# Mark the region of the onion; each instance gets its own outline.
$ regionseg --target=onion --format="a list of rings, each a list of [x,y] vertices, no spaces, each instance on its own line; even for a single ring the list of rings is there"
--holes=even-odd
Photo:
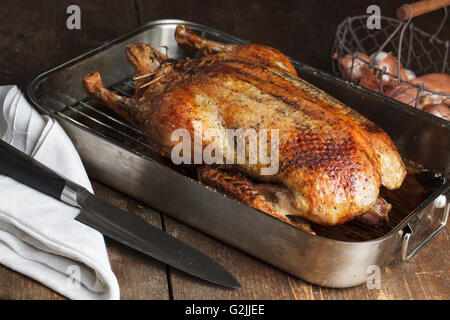
[[[410,81],[416,78],[416,77],[415,73],[411,70],[407,69],[404,69],[404,72],[406,76],[406,80]]]
[[[368,77],[374,77],[373,72],[366,64],[370,62],[370,57],[365,54],[361,52],[356,52],[353,54],[348,54],[345,56],[338,59],[339,64],[344,71],[344,79],[357,81],[363,78]],[[355,57],[353,61],[353,56]],[[353,62],[353,67],[351,66]]]
[[[450,120],[450,109],[447,105],[443,104],[437,104],[439,105],[435,105],[429,106],[423,109],[423,111],[427,112],[436,116],[442,118],[446,120]]]
[[[446,74],[438,73],[433,73],[431,74],[427,74],[412,80],[411,82],[417,85],[423,84],[424,88],[431,91],[436,92],[441,92],[445,94],[450,95],[450,76]],[[426,91],[421,93],[421,95],[428,95],[431,99],[434,104],[440,104],[442,103],[450,106],[450,98],[446,98],[445,96],[437,94],[432,94]]]
[[[403,103],[407,104],[411,106],[415,106],[415,102],[417,95],[417,88],[405,82],[401,83],[401,84],[396,86],[389,89],[385,92],[385,95],[390,97]],[[417,108],[420,109],[424,106],[419,105],[418,103]]]
[[[383,74],[382,80],[383,86],[392,86],[396,78],[392,76],[398,76],[398,61],[394,56],[389,53],[384,52],[380,52],[374,57],[374,61],[377,68],[381,69],[385,68],[385,72],[392,75]],[[400,65],[400,74],[403,79],[407,79],[407,75],[405,74],[404,69],[402,65]]]
[[[383,51],[381,51],[379,52],[371,55],[370,58],[374,60],[374,63],[377,64],[384,60],[388,55],[388,53]]]

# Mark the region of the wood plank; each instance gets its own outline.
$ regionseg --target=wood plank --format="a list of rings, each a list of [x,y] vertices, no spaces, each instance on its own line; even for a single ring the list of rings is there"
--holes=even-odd
[[[174,300],[185,299],[293,299],[294,295],[289,285],[289,280],[286,274],[256,259],[229,246],[169,217],[164,216],[166,228],[166,232],[187,243],[212,258],[227,269],[242,285],[242,289],[231,289],[225,288],[202,281],[170,268],[170,282],[172,289]]]
[[[0,265],[0,300],[31,300],[35,299],[40,300],[61,300],[65,298],[45,286],[40,283],[19,273]]]
[[[80,54],[137,27],[137,14],[133,0],[125,0],[112,2],[103,0],[94,2],[87,0],[77,1],[63,0],[35,1],[31,2],[8,0],[4,0],[0,7],[0,36],[2,40],[0,44],[1,57],[0,62],[0,74],[1,84],[17,84],[23,91],[28,82],[37,74],[66,61]],[[0,265],[0,299],[61,299],[62,297],[38,283]],[[66,26],[66,8],[73,3],[81,7],[81,30],[68,30]],[[134,264],[137,271],[142,261],[131,255],[123,261],[112,262],[116,269],[121,270],[121,262],[124,266]],[[141,294],[143,289],[137,286],[135,292],[122,291],[125,297],[133,297],[137,294]],[[114,254],[127,254],[125,250],[112,245],[110,251]],[[167,292],[157,292],[157,296],[163,298],[167,297]],[[154,293],[144,292],[143,296],[154,296],[158,290]]]
[[[170,278],[174,299],[214,299],[218,298],[231,299],[237,298],[244,299],[393,299],[414,299],[430,297],[442,298],[449,297],[447,270],[449,266],[449,258],[445,262],[435,257],[445,257],[448,246],[448,228],[410,262],[404,263],[396,262],[382,269],[382,281],[380,290],[369,290],[366,285],[345,289],[332,289],[315,286],[287,274],[205,235],[170,218],[166,218],[166,230],[210,256],[230,270],[243,285],[243,290],[230,290],[216,287],[196,280],[171,269]],[[161,0],[148,1],[137,0],[141,21],[145,23],[152,20],[170,18],[182,19],[206,25],[254,42],[273,46],[295,59],[332,73],[330,57],[337,26],[345,17],[364,14],[367,7],[373,4],[381,6],[382,15],[393,16],[396,8],[404,3],[402,0],[390,1],[352,1],[346,2],[306,0],[300,3],[296,1],[246,1],[232,0],[212,3],[206,0],[191,2],[180,0],[167,1]],[[415,20],[417,25],[431,33],[436,30],[441,20],[442,12],[436,12]],[[444,26],[441,35],[446,39],[450,33],[450,27]],[[430,273],[421,273],[422,268],[428,269]]]
[[[100,45],[106,41],[111,40],[137,27],[137,14],[133,0],[108,1],[104,0],[98,1],[80,0],[76,1],[66,0],[40,0],[31,2],[10,0],[3,0],[0,9],[0,36],[2,40],[0,44],[1,59],[0,64],[0,78],[1,84],[17,84],[23,89],[34,76],[48,69],[56,66]],[[68,30],[66,26],[66,7],[75,3],[81,8],[81,30]]]
[[[107,249],[112,269],[118,280],[121,291],[121,299],[169,299],[166,271],[165,265],[153,259],[139,253],[113,240],[105,239]],[[65,299],[62,296],[39,283],[16,272],[0,265],[0,299],[37,299],[41,300],[54,299]],[[156,227],[161,228],[161,221],[159,213],[99,183],[93,182],[94,190],[98,196],[127,211],[131,214],[139,216]]]
[[[339,289],[326,288],[313,285],[288,274],[204,234],[169,217],[164,217],[167,232],[195,247],[215,260],[231,272],[242,285],[242,289],[227,289],[205,283],[174,270],[170,268],[170,281],[174,299],[295,299],[299,300],[393,299],[450,299],[450,283],[449,279],[450,261],[448,257],[448,226],[409,262],[396,261],[381,270],[381,289],[370,289],[364,284],[351,288]]]
[[[106,240],[107,249],[112,269],[118,280],[121,291],[121,299],[169,299],[168,283],[166,273],[166,266],[162,263],[135,251],[111,239]],[[161,214],[140,203],[99,183],[94,182],[94,189],[96,194],[102,198],[130,213],[139,216],[149,223],[161,229]]]
[[[370,290],[364,285],[346,289],[328,289],[309,284],[268,265],[168,217],[164,219],[168,232],[202,251],[226,267],[242,284],[243,288],[238,290],[224,289],[198,280],[170,268],[169,277],[173,298],[178,299],[400,299],[449,299],[448,227],[410,262],[404,263],[397,262],[383,269],[381,290]],[[113,1],[72,1],[66,0],[36,1],[31,5],[11,0],[5,0],[0,7],[0,20],[9,22],[0,25],[2,59],[0,61],[0,75],[3,83],[17,83],[23,88],[34,75],[80,54],[138,26],[134,0]],[[336,26],[345,16],[362,14],[368,4],[377,4],[377,1],[360,1],[347,5],[332,1],[322,1],[306,0],[300,8],[295,1],[276,2],[251,0],[245,2],[233,0],[213,4],[204,0],[195,3],[179,0],[170,1],[156,0],[149,2],[137,0],[141,22],[163,18],[180,18],[208,25],[255,42],[268,44],[276,47],[292,57],[329,71],[329,56]],[[123,299],[168,299],[169,295],[165,267],[161,264],[134,252],[118,243],[106,240],[112,267],[118,278],[121,287]],[[0,265],[0,299],[61,299],[62,297],[38,283]],[[100,184],[93,184],[99,195],[129,211],[142,216],[159,227],[158,213]],[[79,4],[82,11],[82,31],[69,31],[65,26],[66,15],[65,8],[70,4]],[[440,20],[439,12],[430,16],[427,28],[433,31]],[[404,2],[395,0],[388,5],[393,8]],[[443,32],[447,32],[449,26],[444,26]]]

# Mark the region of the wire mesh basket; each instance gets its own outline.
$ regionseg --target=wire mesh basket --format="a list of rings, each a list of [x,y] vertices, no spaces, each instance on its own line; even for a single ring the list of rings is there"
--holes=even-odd
[[[408,21],[403,21],[387,17],[381,17],[381,29],[370,29],[365,25],[369,15],[349,17],[338,26],[333,49],[332,64],[335,74],[364,87],[388,96],[416,108],[430,113],[450,121],[450,75],[449,53],[450,41],[439,40],[438,35],[447,20],[448,14],[447,6],[444,10],[444,18],[435,33],[431,35],[414,26],[412,22],[412,9]]]

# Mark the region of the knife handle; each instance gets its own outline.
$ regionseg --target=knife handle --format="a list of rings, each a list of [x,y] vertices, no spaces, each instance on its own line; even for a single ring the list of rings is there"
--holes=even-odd
[[[61,196],[65,187],[66,187],[67,181],[52,170],[31,157],[0,139],[0,174],[4,174],[20,182],[57,199],[61,201]]]

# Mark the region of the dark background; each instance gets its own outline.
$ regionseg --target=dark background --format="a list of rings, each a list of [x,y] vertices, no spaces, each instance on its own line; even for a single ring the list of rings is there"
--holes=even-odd
[[[0,5],[0,84],[18,84],[22,89],[37,74],[61,63],[137,27],[142,24],[155,19],[174,18],[197,22],[254,42],[273,46],[295,59],[331,73],[330,55],[337,26],[348,16],[365,15],[367,6],[374,4],[380,5],[382,16],[394,17],[396,8],[405,2],[404,0],[379,1],[354,0],[348,1],[326,0],[287,0],[283,1],[265,0],[223,0],[219,1],[157,0],[84,1],[64,0],[28,1],[3,0]],[[81,9],[81,30],[67,30],[66,25],[66,8],[71,4],[78,4]],[[428,32],[436,30],[443,16],[443,10],[413,20],[416,25]],[[450,24],[447,23],[439,38],[450,39]]]

